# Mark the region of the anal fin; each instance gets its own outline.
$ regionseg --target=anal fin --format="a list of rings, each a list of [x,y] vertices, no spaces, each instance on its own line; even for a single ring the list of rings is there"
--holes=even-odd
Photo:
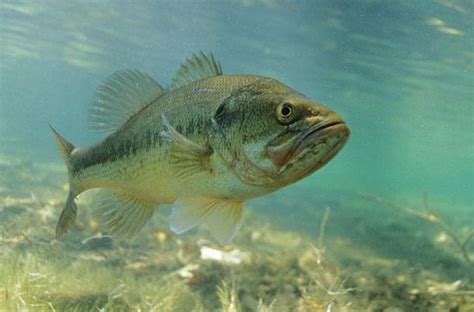
[[[108,233],[109,233],[113,236],[121,238],[132,239],[136,237],[146,224],[152,217],[157,207],[152,204],[124,194],[117,194],[110,192],[103,191],[100,195],[100,209],[102,212],[102,221]]]
[[[200,224],[205,223],[208,227],[211,234],[219,243],[223,245],[229,243],[237,233],[240,228],[242,222],[243,202],[203,197],[197,198],[188,198],[180,201],[173,209],[170,219],[171,228],[175,233],[180,234],[189,230]]]

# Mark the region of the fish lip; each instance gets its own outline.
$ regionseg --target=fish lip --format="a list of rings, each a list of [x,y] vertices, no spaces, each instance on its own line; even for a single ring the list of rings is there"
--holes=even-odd
[[[318,137],[323,136],[329,132],[332,132],[333,128],[341,127],[341,131],[346,132],[345,139],[346,142],[351,130],[346,125],[346,123],[339,118],[333,118],[325,121],[319,122],[310,126],[305,130],[300,133],[293,139],[291,139],[291,146],[285,154],[280,156],[274,157],[273,152],[271,152],[272,146],[267,151],[272,159],[273,163],[277,166],[280,173],[284,171],[287,166],[289,161],[307,147],[308,143],[318,139]],[[318,136],[311,139],[308,138],[315,135]],[[278,144],[274,146],[278,148]],[[280,154],[277,151],[276,155]]]
[[[339,125],[345,125],[345,122],[340,120],[336,121],[332,121],[328,120],[320,123],[318,123],[309,128],[302,136],[302,138],[298,141],[301,141],[303,140],[314,133],[326,129]],[[298,144],[300,142],[296,143]]]
[[[327,131],[331,129],[338,128],[341,126],[345,126],[348,131],[349,129],[344,121],[340,120],[334,121],[329,120],[319,123],[312,126],[301,135],[298,139],[289,155],[288,154],[288,159],[299,154],[305,147],[304,143],[307,138],[310,137],[319,132],[322,134]]]

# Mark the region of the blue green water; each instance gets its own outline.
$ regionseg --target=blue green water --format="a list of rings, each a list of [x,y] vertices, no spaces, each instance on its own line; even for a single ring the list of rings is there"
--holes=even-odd
[[[182,60],[198,51],[212,51],[220,61],[225,73],[250,73],[276,78],[341,113],[352,130],[351,140],[338,156],[320,171],[292,186],[254,202],[255,213],[264,215],[268,221],[293,230],[307,229],[311,233],[315,233],[318,221],[305,219],[307,212],[297,206],[313,205],[320,215],[325,204],[337,207],[344,198],[356,198],[361,193],[368,193],[411,206],[421,205],[422,193],[426,193],[438,212],[460,227],[473,228],[474,221],[474,2],[467,0],[386,1],[378,0],[352,1],[348,0],[290,1],[279,0],[201,1],[7,1],[0,2],[0,154],[26,158],[33,162],[62,163],[48,126],[48,122],[73,143],[83,146],[96,142],[102,137],[87,131],[87,110],[97,84],[117,69],[134,68],[147,72],[164,85],[168,85]],[[352,222],[347,208],[334,212],[347,222],[336,233],[351,231],[346,224],[363,225],[365,216],[357,211]],[[374,240],[384,235],[376,230],[372,235]],[[364,246],[364,241],[359,239],[356,244]],[[338,228],[337,220],[330,226]]]
[[[163,84],[167,84],[184,58],[199,50],[212,51],[220,60],[226,73],[252,73],[274,77],[341,112],[353,130],[351,141],[338,158],[321,171],[304,182],[331,188],[353,188],[388,193],[409,193],[426,191],[435,196],[472,203],[474,191],[473,64],[472,2],[468,1],[394,1],[388,4],[383,1],[305,1],[296,3],[283,1],[242,1],[126,2],[73,2],[47,1],[40,3],[5,1],[1,10],[1,136],[16,140],[17,144],[44,158],[57,159],[56,150],[47,126],[49,121],[75,143],[83,146],[98,139],[87,132],[87,108],[97,84],[116,69],[135,68],[148,72]]]

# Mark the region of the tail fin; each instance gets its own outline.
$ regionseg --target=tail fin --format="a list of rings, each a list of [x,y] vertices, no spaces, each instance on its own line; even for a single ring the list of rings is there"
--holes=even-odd
[[[50,125],[51,130],[52,130],[59,147],[62,156],[65,162],[69,169],[69,159],[72,152],[72,151],[77,147],[68,141],[63,137]]]
[[[71,168],[70,157],[76,146],[69,142],[64,138],[50,125],[50,127],[54,134],[59,147],[61,153],[68,170],[69,182],[69,193],[64,207],[59,218],[56,228],[56,238],[58,238],[67,232],[71,225],[75,222],[77,215],[77,208],[76,204],[74,200],[77,195],[70,183],[71,179],[71,174],[70,172]]]

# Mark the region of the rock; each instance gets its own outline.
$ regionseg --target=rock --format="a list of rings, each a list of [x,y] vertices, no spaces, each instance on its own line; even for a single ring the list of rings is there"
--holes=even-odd
[[[82,243],[84,249],[92,250],[107,249],[111,249],[113,246],[113,240],[110,236],[102,234],[103,233],[99,233],[86,239],[81,242],[81,245]]]
[[[398,307],[388,307],[384,309],[383,308],[383,312],[404,312],[404,310]]]
[[[243,262],[250,262],[250,257],[247,253],[243,252],[238,249],[234,249],[226,251],[213,248],[206,246],[201,246],[200,250],[201,254],[201,260],[212,260],[223,263],[227,264],[236,265],[240,264]]]

